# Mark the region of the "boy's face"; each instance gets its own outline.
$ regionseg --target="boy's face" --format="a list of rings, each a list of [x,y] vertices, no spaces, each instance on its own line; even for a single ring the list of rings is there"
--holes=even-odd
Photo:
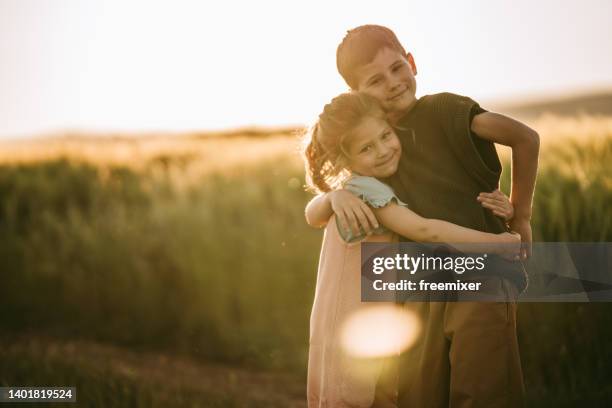
[[[371,62],[358,68],[356,72],[358,85],[357,91],[365,93],[377,99],[386,111],[390,120],[396,120],[411,109],[416,101],[416,66],[411,54],[404,55],[400,52],[389,48],[382,48]]]

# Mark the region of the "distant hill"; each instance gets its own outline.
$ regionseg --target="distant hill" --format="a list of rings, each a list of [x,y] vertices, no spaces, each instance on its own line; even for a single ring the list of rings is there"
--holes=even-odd
[[[540,116],[546,113],[565,116],[571,116],[580,114],[601,115],[612,115],[612,89],[605,92],[577,95],[562,97],[541,98],[536,100],[532,99],[524,103],[519,102],[507,103],[502,102],[487,104],[491,109],[511,116],[526,119],[532,119]]]

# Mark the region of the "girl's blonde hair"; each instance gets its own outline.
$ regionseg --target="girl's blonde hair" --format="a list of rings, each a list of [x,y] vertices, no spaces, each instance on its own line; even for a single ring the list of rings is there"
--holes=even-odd
[[[304,144],[303,155],[305,163],[307,189],[320,193],[327,192],[339,187],[348,174],[347,168],[348,162],[348,155],[347,148],[350,137],[356,127],[368,116],[385,120],[385,112],[375,99],[364,94],[356,92],[348,92],[339,95],[326,105],[316,121],[307,131],[304,138]]]

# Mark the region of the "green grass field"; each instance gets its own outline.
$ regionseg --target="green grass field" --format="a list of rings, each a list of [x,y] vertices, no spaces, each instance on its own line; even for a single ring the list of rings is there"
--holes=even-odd
[[[25,152],[14,146],[4,147],[0,169],[0,334],[1,338],[0,385],[77,385],[88,406],[112,407],[127,406],[302,406],[308,342],[308,321],[314,290],[321,232],[305,225],[302,211],[310,195],[303,190],[303,170],[295,151],[295,137],[281,135],[179,139],[170,142],[77,140],[58,146],[51,141],[33,143]],[[612,403],[612,306],[605,304],[521,304],[519,308],[519,335],[526,385],[532,406],[569,406]],[[536,241],[612,241],[612,131],[599,137],[576,137],[544,145],[534,207],[533,227]],[[193,377],[176,377],[181,364],[189,364]],[[174,365],[163,382],[161,358]],[[508,192],[509,176],[505,170],[501,187]],[[255,391],[262,377],[267,379],[262,392]],[[252,152],[247,161],[235,152]]]

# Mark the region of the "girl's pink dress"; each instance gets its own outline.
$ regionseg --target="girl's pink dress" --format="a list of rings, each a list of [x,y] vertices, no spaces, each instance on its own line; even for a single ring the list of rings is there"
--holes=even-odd
[[[361,302],[361,242],[397,242],[397,236],[390,232],[370,236],[364,240],[352,243],[345,242],[339,233],[335,217],[331,217],[325,229],[318,269],[315,297],[310,320],[310,342],[307,393],[309,407],[370,407],[376,399],[376,406],[394,406],[396,372],[394,372],[394,361],[390,358],[365,361],[351,356],[344,351],[340,343],[341,332],[343,324],[349,316],[360,309],[371,304]],[[377,207],[384,206],[393,198],[403,205],[392,193],[390,198],[374,202],[362,196],[369,204]],[[366,377],[353,368],[367,363],[368,368]],[[373,181],[366,180],[366,187]],[[360,177],[361,182],[366,178]]]

